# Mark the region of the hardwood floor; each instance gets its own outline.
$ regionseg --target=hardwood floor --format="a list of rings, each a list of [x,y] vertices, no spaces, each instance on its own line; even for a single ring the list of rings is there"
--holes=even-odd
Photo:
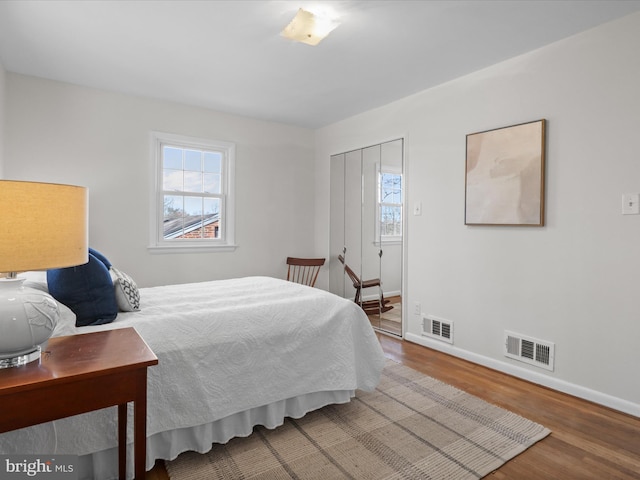
[[[387,357],[399,362],[543,425],[552,431],[551,435],[518,456],[487,477],[498,479],[536,480],[545,479],[578,480],[640,479],[640,419],[561,393],[510,376],[418,345],[387,336],[378,335]]]
[[[388,297],[389,303],[393,308],[381,314],[372,314],[368,315],[370,321],[373,327],[387,333],[399,336],[402,336],[402,307],[401,296],[396,296]]]
[[[545,426],[552,431],[551,435],[536,444],[485,478],[491,479],[540,480],[579,480],[640,479],[640,418],[628,415],[536,385],[430,349],[386,335],[377,334],[387,357],[457,387]],[[146,475],[148,480],[168,480],[162,461]]]

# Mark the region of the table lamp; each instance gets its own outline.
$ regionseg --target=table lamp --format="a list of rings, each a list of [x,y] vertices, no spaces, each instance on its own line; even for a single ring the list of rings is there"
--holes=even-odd
[[[40,358],[41,345],[47,341],[52,334],[60,315],[57,304],[49,294],[38,289],[25,287],[23,283],[25,279],[17,276],[18,272],[68,267],[88,263],[88,197],[86,188],[77,186],[21,181],[0,180],[0,272],[4,272],[6,278],[0,278],[0,368],[20,366]]]

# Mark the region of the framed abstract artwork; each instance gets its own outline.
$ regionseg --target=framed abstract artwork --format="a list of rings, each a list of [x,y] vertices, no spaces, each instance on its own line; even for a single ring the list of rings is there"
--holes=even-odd
[[[465,225],[493,225],[544,226],[545,156],[545,127],[547,122],[544,119],[466,135],[465,208]]]

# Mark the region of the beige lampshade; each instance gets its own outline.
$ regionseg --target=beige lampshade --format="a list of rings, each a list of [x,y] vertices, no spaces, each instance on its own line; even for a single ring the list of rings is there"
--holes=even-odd
[[[67,267],[88,263],[88,196],[86,187],[46,183],[0,180],[0,272],[16,272]]]

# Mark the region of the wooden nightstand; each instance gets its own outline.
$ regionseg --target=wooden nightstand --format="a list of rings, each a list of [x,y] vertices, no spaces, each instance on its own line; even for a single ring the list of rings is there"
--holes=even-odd
[[[158,364],[157,358],[133,327],[113,330],[61,337],[51,338],[43,350],[41,359],[23,366],[0,370],[0,433],[116,405],[118,406],[119,475],[123,480],[126,476],[127,402],[134,402],[134,444],[135,478],[145,479],[146,443],[147,380],[147,367]]]

